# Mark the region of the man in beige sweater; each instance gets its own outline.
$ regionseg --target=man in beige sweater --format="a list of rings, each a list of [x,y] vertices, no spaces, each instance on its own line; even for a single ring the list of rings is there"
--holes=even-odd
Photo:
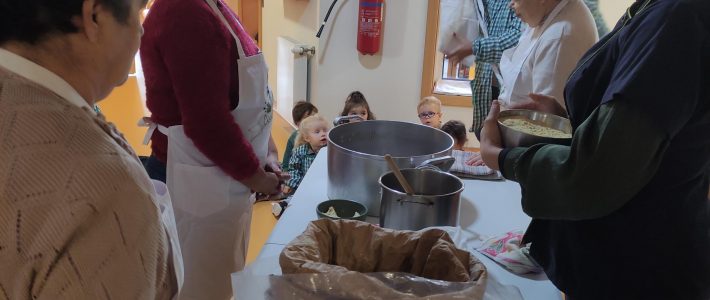
[[[178,289],[174,266],[170,240],[162,223],[153,187],[133,151],[114,127],[92,109],[95,102],[107,96],[113,88],[125,80],[142,33],[139,16],[146,0],[0,0],[0,299],[172,299]]]

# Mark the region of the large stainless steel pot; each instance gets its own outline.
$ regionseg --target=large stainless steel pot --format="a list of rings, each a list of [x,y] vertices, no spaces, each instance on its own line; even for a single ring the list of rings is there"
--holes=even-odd
[[[457,177],[452,174],[430,169],[418,169],[402,169],[402,173],[414,190],[414,195],[407,195],[392,172],[385,173],[379,180],[382,191],[382,196],[380,218],[380,227],[404,230],[418,230],[433,226],[458,226],[460,197],[464,187],[463,182]]]
[[[346,199],[359,202],[367,206],[369,215],[377,217],[380,211],[380,187],[378,183],[379,176],[390,170],[384,158],[384,154],[390,154],[399,168],[412,168],[420,165],[429,159],[447,156],[451,154],[454,141],[450,136],[443,131],[422,125],[395,121],[369,121],[345,124],[333,128],[328,135],[329,144],[328,149],[328,198],[333,199]]]

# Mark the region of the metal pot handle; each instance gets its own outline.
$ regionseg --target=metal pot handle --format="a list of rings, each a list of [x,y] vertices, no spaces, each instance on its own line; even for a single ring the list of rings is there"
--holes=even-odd
[[[423,163],[416,167],[416,169],[428,169],[447,172],[451,168],[455,161],[455,158],[451,156],[445,156],[426,160]]]
[[[334,126],[336,126],[352,122],[353,121],[363,121],[362,117],[361,117],[357,115],[349,115],[345,116],[340,116],[335,118],[333,122]]]
[[[430,206],[434,206],[434,203],[432,202],[421,202],[405,200],[402,198],[398,198],[400,199],[395,200],[401,204],[406,203],[410,203],[423,205]]]

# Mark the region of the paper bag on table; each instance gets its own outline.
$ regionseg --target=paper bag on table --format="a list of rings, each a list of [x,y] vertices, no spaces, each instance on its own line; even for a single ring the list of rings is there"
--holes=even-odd
[[[282,280],[278,284],[272,283],[271,295],[295,297],[308,294],[309,299],[320,299],[313,295],[354,299],[448,299],[452,297],[462,297],[466,299],[482,299],[485,288],[487,275],[484,265],[468,252],[456,248],[448,234],[443,230],[401,231],[381,228],[364,222],[345,220],[324,220],[313,221],[303,234],[291,242],[281,253],[280,263],[284,277],[276,280]],[[295,276],[285,274],[303,274]]]

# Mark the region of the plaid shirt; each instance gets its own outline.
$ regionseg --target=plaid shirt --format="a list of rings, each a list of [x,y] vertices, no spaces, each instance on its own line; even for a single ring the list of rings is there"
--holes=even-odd
[[[485,37],[481,34],[479,38],[473,43],[473,52],[476,58],[475,77],[471,82],[473,107],[473,120],[472,131],[478,131],[482,128],[483,122],[489,111],[493,99],[491,85],[492,87],[493,70],[491,64],[498,64],[504,50],[514,47],[518,42],[521,32],[521,22],[509,7],[509,0],[482,0],[486,10],[485,14],[489,36]]]
[[[599,0],[582,0],[590,10],[595,22],[598,32],[600,38],[607,34],[609,30],[605,21],[604,20],[598,7]]]
[[[288,171],[291,177],[285,184],[293,190],[297,189],[308,170],[316,157],[317,153],[313,151],[308,143],[296,147],[293,151],[289,162]]]

